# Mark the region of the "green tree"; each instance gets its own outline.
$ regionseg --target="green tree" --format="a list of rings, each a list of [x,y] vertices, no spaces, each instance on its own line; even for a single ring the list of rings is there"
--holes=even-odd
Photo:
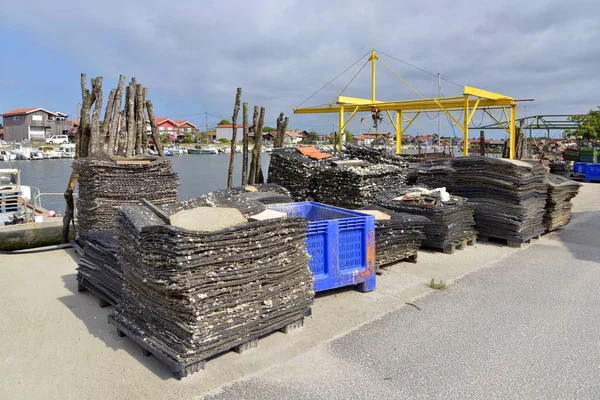
[[[568,136],[580,136],[585,139],[596,139],[600,138],[600,106],[598,106],[596,110],[592,109],[586,114],[577,114],[569,116],[569,120],[578,123],[579,127],[578,129],[568,130],[566,132]]]
[[[346,129],[345,134],[345,138],[346,142],[351,142],[353,137],[353,136],[350,131],[347,131]]]
[[[228,125],[232,123],[229,120],[223,119],[219,122],[218,126],[219,125]]]
[[[319,140],[319,137],[317,133],[313,132],[311,132],[309,138],[311,142],[315,142]]]
[[[276,131],[276,129],[268,126],[264,126],[263,128],[263,132],[271,132]]]

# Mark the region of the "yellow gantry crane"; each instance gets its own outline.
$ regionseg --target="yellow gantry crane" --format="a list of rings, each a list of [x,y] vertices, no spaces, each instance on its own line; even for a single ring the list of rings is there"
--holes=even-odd
[[[402,136],[420,114],[444,112],[462,130],[464,139],[463,146],[464,155],[468,156],[469,125],[476,111],[480,108],[489,115],[491,119],[500,124],[498,120],[489,111],[493,109],[502,109],[509,127],[504,129],[510,134],[510,159],[514,159],[515,153],[516,102],[513,98],[492,92],[464,85],[463,95],[451,97],[425,98],[383,62],[378,56],[374,49],[366,62],[353,79],[360,73],[366,64],[371,63],[371,99],[364,99],[338,95],[337,102],[328,105],[293,109],[296,114],[339,113],[339,150],[342,151],[342,134],[347,125],[357,113],[362,112],[372,113],[385,111],[395,129],[396,135],[396,153],[400,154],[402,150]],[[407,86],[422,98],[414,100],[386,101],[376,101],[376,68],[377,60],[381,63],[402,81]],[[463,112],[463,119],[462,124],[454,117],[453,112]],[[403,119],[409,122],[403,127]],[[391,116],[395,111],[395,119]],[[347,120],[345,114],[349,114]]]

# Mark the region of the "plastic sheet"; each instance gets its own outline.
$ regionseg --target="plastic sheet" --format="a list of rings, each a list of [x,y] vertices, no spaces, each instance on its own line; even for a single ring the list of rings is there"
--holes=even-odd
[[[178,186],[177,175],[174,171],[169,160],[162,158],[153,158],[149,164],[118,164],[110,159],[83,158],[73,161],[73,169],[78,175],[79,194],[77,200],[77,233],[84,238],[88,232],[110,230],[114,229],[114,219],[116,215],[116,206],[129,203],[137,203],[141,198],[145,198],[155,204],[175,203],[178,199]]]
[[[178,362],[193,362],[207,358],[270,332],[282,323],[297,321],[303,316],[314,297],[312,272],[308,269],[309,258],[306,248],[306,222],[298,218],[291,218],[253,222],[210,233],[202,233],[174,227],[166,224],[147,208],[135,205],[120,206],[117,219],[118,255],[124,278],[124,296],[114,311],[114,318],[141,336],[150,338],[164,352]],[[262,207],[256,201],[237,198],[233,191],[221,191],[189,201],[159,207],[168,215],[182,209],[188,209],[201,205],[238,205],[247,213]]]
[[[420,172],[419,183],[437,186],[446,186],[452,194],[467,198],[475,207],[476,230],[482,235],[510,240],[525,241],[546,231],[543,222],[546,200],[545,169],[539,164],[513,160],[486,157],[472,156],[449,159],[438,164],[434,163],[424,166]]]
[[[315,160],[302,155],[295,149],[277,149],[272,152],[270,165],[268,181],[288,188],[296,201],[313,201],[351,209],[355,209],[366,205],[375,202],[383,191],[395,189],[405,184],[407,172],[407,163],[399,158],[387,159],[393,157],[386,153],[366,148],[356,150],[357,147],[349,146],[347,153],[337,154],[330,158],[319,160]],[[384,159],[388,163],[382,163]]]
[[[546,230],[551,231],[556,229],[569,223],[572,216],[572,206],[571,199],[577,195],[582,184],[554,174],[548,174],[546,178],[546,183],[548,187],[548,191],[544,219],[544,223]]]
[[[450,201],[442,202],[438,196],[426,194],[406,196],[408,200],[394,200],[405,194],[418,192],[418,189],[413,188],[400,191],[393,191],[385,193],[379,201],[379,205],[391,210],[416,216],[422,216],[429,220],[429,224],[425,224],[422,231],[425,236],[422,246],[443,249],[450,244],[470,238],[476,235],[473,206],[464,199],[456,196],[450,196]]]
[[[423,233],[425,226],[430,223],[426,217],[405,213],[400,213],[372,204],[364,207],[358,210],[376,210],[381,212],[390,216],[390,220],[375,220],[376,258],[376,264],[377,268],[384,267],[388,265],[404,259],[415,254],[420,247],[425,237]]]

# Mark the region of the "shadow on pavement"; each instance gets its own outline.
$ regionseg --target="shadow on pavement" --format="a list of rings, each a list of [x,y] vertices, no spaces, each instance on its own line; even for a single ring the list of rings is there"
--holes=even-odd
[[[600,212],[581,212],[573,214],[573,223],[559,229],[554,232],[560,241],[572,254],[575,258],[580,260],[596,262],[600,263],[600,236],[598,233],[600,229]]]
[[[142,354],[142,348],[127,337],[120,338],[117,334],[116,329],[113,325],[108,325],[108,316],[112,311],[112,306],[103,308],[100,308],[98,298],[90,291],[77,293],[77,286],[76,273],[62,276],[64,287],[68,289],[72,294],[57,299],[64,304],[75,316],[79,320],[83,322],[90,334],[103,342],[109,348],[116,352],[120,350],[125,351],[160,378],[163,380],[173,379],[173,375],[168,367],[152,356],[147,357]]]

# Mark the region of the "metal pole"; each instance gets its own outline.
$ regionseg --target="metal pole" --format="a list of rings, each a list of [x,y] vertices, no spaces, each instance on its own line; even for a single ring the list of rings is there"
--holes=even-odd
[[[511,104],[510,123],[510,127],[509,125],[510,131],[510,158],[511,160],[515,158],[516,132],[516,106],[514,103],[512,106]]]
[[[438,112],[437,125],[437,133],[439,139],[440,137],[440,121],[441,111]],[[441,86],[441,80],[440,82],[441,77],[440,73],[437,74],[438,82],[438,92],[437,97],[440,98]]]
[[[463,126],[464,124],[463,133],[464,133],[463,138],[463,155],[468,157],[469,153],[468,126],[469,106],[468,99],[469,99],[468,95],[464,95],[464,105]]]
[[[344,123],[344,110],[343,106],[340,106],[339,115],[339,131],[340,133],[343,129]],[[338,139],[339,151],[342,152],[342,146],[341,135],[339,135]]]
[[[396,153],[397,155],[401,154],[402,148],[402,126],[401,128],[402,120],[402,111],[400,110],[396,112]]]
[[[372,100],[374,104],[376,100],[376,55],[375,50],[372,50],[371,58],[372,66]]]

